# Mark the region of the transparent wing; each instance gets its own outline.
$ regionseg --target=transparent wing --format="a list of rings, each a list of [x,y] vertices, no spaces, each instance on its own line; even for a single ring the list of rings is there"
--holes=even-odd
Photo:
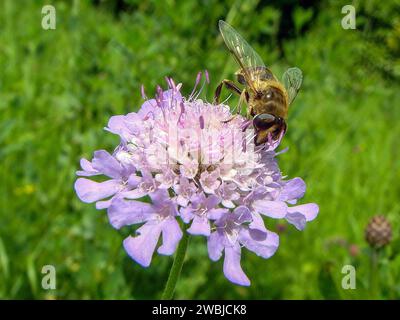
[[[295,67],[291,68],[289,68],[283,75],[282,81],[286,89],[288,94],[289,104],[291,104],[297,95],[298,92],[301,86],[303,78],[302,72],[299,68]]]
[[[223,38],[226,45],[240,66],[246,78],[246,82],[250,84],[254,81],[256,81],[256,73],[250,72],[252,68],[261,67],[265,67],[264,63],[259,55],[255,51],[238,32],[227,23],[221,20],[220,19],[219,26],[220,32]]]

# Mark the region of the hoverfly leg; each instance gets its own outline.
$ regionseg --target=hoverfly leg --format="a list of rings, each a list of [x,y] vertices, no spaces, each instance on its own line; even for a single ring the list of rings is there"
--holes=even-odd
[[[241,93],[240,96],[239,102],[237,108],[237,114],[241,114],[242,110],[242,106],[245,101],[247,101],[246,92],[245,88]]]
[[[236,114],[232,116],[232,117],[227,120],[223,121],[223,123],[227,123],[231,121],[237,117],[237,116],[241,114],[243,102],[246,101],[247,101],[246,92],[245,88],[240,94],[239,102],[237,108]]]
[[[221,93],[223,85],[224,86],[229,90],[239,95],[241,94],[241,91],[232,80],[225,79],[221,81],[221,82],[217,87],[215,91],[214,98],[214,104],[219,104],[219,100]]]
[[[234,115],[227,120],[222,121],[222,123],[228,123],[233,120],[239,115],[237,114]]]

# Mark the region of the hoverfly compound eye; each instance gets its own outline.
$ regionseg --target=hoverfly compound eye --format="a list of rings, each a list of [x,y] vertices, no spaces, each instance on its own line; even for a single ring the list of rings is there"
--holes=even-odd
[[[276,117],[270,114],[259,114],[254,117],[253,122],[254,127],[258,130],[264,130],[268,129],[274,125],[276,121]]]

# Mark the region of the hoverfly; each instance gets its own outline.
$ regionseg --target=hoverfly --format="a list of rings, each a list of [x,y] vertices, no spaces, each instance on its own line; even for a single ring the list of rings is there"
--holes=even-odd
[[[266,67],[261,58],[239,33],[226,22],[219,20],[219,29],[226,45],[240,67],[240,70],[235,73],[238,82],[246,87],[242,90],[232,81],[225,79],[218,86],[215,91],[214,102],[219,103],[222,86],[239,95],[240,95],[238,110],[238,114],[240,114],[243,101],[247,102],[247,117],[253,120],[253,125],[256,135],[254,140],[256,145],[262,144],[268,141],[269,136],[275,140],[286,131],[287,126],[286,122],[288,111],[288,107],[294,100],[301,86],[303,77],[300,69],[296,67],[290,68],[283,74],[282,83],[274,76],[270,69]]]

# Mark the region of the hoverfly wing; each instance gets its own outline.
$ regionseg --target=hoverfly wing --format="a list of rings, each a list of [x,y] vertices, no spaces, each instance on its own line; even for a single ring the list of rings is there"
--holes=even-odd
[[[260,67],[265,67],[264,63],[261,58],[257,53],[237,31],[227,23],[220,19],[219,24],[219,29],[225,43],[229,50],[232,54],[237,62],[240,66],[245,76],[247,82],[254,90],[253,82],[257,80],[257,74],[251,72],[251,70]]]
[[[295,67],[291,68],[289,68],[283,75],[282,81],[287,91],[288,95],[288,101],[289,105],[291,104],[297,95],[298,92],[301,86],[303,78],[302,72],[299,68]]]

